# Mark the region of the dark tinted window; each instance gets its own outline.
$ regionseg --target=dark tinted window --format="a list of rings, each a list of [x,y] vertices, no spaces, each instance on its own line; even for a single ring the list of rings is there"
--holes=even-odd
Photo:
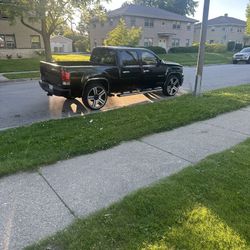
[[[116,64],[116,54],[114,50],[99,48],[98,49],[94,49],[92,53],[91,60],[92,63],[102,65],[110,65],[115,66]]]
[[[120,54],[121,65],[126,66],[135,65],[139,65],[138,58],[138,56],[136,52],[134,51],[121,51]]]
[[[151,53],[146,51],[143,51],[142,54],[142,64],[145,65],[156,65],[158,61],[156,57]]]

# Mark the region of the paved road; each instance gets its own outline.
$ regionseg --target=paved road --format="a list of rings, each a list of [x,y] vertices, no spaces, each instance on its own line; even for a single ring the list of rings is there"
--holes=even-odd
[[[60,97],[47,97],[45,93],[39,88],[37,81],[27,81],[29,82],[5,83],[7,84],[0,83],[0,129],[28,124],[38,121],[50,119],[71,116],[77,114],[83,114],[88,112],[81,104],[80,100],[72,101],[68,101]],[[213,89],[242,84],[245,83],[250,83],[250,72],[249,74],[250,65],[240,64],[242,65],[231,65],[209,66],[205,67],[204,75],[203,90]],[[150,102],[164,98],[160,93],[159,94],[141,95],[119,98],[115,97],[110,99],[106,107],[107,109],[124,106],[137,103],[146,102]],[[186,67],[185,70],[185,80],[183,88],[188,91],[192,90],[195,77],[195,68]]]

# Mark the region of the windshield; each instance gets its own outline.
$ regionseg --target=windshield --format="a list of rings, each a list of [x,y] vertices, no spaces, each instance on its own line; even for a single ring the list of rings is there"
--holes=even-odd
[[[249,52],[250,54],[250,46],[249,48],[245,48],[242,50],[240,51],[244,53],[245,52]]]

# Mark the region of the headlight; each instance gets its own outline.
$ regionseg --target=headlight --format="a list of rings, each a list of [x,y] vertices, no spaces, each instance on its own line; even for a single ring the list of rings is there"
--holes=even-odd
[[[248,60],[249,58],[249,56],[248,55],[244,55],[243,58]]]

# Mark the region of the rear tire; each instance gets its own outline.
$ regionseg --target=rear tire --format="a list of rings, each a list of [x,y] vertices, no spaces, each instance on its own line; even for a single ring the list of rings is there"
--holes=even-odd
[[[171,75],[166,81],[163,86],[162,91],[165,96],[175,96],[178,92],[181,85],[180,79],[179,77],[175,75]]]
[[[83,94],[82,99],[83,102],[86,107],[92,110],[99,110],[104,107],[106,103],[108,98],[108,94],[107,91],[103,85],[99,83],[89,83],[84,90]]]

